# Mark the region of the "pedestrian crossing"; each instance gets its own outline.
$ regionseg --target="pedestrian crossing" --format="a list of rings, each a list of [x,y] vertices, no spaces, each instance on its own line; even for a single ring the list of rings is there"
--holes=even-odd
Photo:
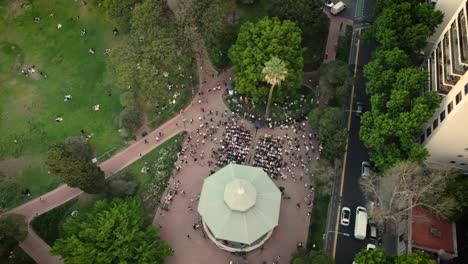
[[[356,4],[355,13],[355,18],[363,17],[364,15],[365,0],[357,0]]]

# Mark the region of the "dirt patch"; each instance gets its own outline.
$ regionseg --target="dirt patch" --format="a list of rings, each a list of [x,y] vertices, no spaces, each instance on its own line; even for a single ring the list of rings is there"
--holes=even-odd
[[[37,162],[37,158],[36,158],[32,156],[23,156],[18,158],[12,159],[0,160],[0,172],[4,174],[7,180],[8,179],[12,178],[18,175],[18,172],[30,167],[35,163]]]

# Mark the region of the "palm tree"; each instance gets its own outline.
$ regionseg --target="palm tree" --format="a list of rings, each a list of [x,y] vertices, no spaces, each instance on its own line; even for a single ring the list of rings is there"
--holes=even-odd
[[[266,109],[265,118],[268,118],[270,114],[270,109],[274,88],[276,85],[280,86],[282,81],[284,81],[287,75],[287,71],[286,67],[285,62],[277,57],[273,57],[265,63],[265,66],[262,71],[262,75],[264,79],[267,83],[271,85],[268,97],[267,107]]]

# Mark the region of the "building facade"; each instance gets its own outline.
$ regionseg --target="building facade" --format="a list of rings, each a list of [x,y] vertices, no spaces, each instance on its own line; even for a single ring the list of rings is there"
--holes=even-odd
[[[423,53],[428,57],[423,66],[428,73],[427,91],[437,91],[442,98],[440,106],[425,126],[420,136],[420,141],[427,149],[430,155],[427,161],[428,165],[440,165],[458,169],[468,172],[468,20],[468,0],[439,0],[435,2],[435,9],[444,12],[444,20],[437,28],[435,34],[428,39],[428,44]]]

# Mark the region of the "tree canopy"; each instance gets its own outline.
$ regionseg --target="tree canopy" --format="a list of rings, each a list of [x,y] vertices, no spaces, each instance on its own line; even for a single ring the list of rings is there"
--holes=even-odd
[[[172,94],[168,88],[171,84],[169,76],[177,76],[181,70],[191,63],[191,48],[183,33],[183,29],[176,24],[173,14],[168,8],[165,1],[161,0],[150,1],[146,0],[135,5],[130,21],[130,37],[122,42],[114,51],[111,55],[110,71],[116,76],[117,85],[125,94],[124,103],[128,105],[130,99],[159,104],[164,104]]]
[[[157,229],[150,222],[143,210],[140,202],[135,199],[114,199],[112,200],[102,200],[95,203],[91,211],[77,216],[68,218],[64,225],[64,238],[58,239],[52,248],[51,253],[54,255],[61,255],[66,263],[100,263],[104,264],[121,263],[163,263],[164,259],[171,254],[170,248],[166,242],[161,241]]]
[[[394,256],[386,255],[383,251],[379,249],[369,250],[363,249],[355,256],[355,260],[356,264],[435,264],[435,261],[431,259],[425,254],[419,251],[415,251],[408,255],[404,255]]]
[[[24,216],[21,215],[11,214],[0,217],[0,256],[7,258],[12,250],[13,251],[16,246],[26,238],[27,234],[27,224]]]
[[[387,170],[381,175],[372,174],[368,177],[362,179],[360,183],[364,194],[372,204],[369,208],[373,208],[369,212],[370,217],[379,225],[392,227],[396,227],[401,218],[406,215],[408,211],[416,207],[423,207],[429,209],[434,213],[445,218],[451,217],[457,208],[460,207],[455,199],[446,194],[446,189],[450,180],[454,178],[454,173],[450,171],[439,169],[425,169],[421,166],[413,162],[406,161],[398,164]]]
[[[348,64],[338,60],[336,60],[330,63],[322,65],[320,69],[320,78],[319,85],[320,95],[327,97],[337,105],[344,105],[350,93],[350,91],[354,81],[354,78],[349,68]]]
[[[371,28],[371,33],[382,49],[390,49],[397,47],[408,53],[412,57],[425,47],[427,38],[433,34],[437,25],[441,23],[443,19],[443,12],[436,10],[430,3],[414,0],[396,1],[380,0],[378,6],[379,15]]]
[[[361,119],[360,137],[364,144],[370,151],[370,158],[378,169],[384,170],[403,160],[410,160],[422,163],[428,156],[427,150],[419,144],[419,137],[422,127],[433,115],[435,110],[439,105],[440,99],[437,93],[433,91],[421,94],[427,84],[427,73],[416,67],[420,65],[418,52],[426,45],[426,39],[434,32],[436,27],[442,20],[443,16],[440,11],[435,11],[432,5],[416,0],[399,0],[395,1],[379,0],[376,8],[378,16],[370,31],[379,46],[372,59],[364,68],[364,74],[367,78],[366,91],[371,97],[371,111],[364,113]]]
[[[341,109],[337,107],[322,106],[313,109],[309,114],[308,119],[309,125],[313,128],[318,129],[319,133],[319,137],[323,145],[323,149],[320,156],[331,164],[334,164],[335,160],[343,153],[346,140],[347,131],[342,127],[341,123],[343,116]]]
[[[272,100],[272,96],[275,86],[281,86],[281,83],[286,79],[288,72],[284,62],[280,59],[276,57],[272,57],[270,60],[265,63],[265,67],[263,68],[261,73],[264,79],[267,83],[271,85],[271,87],[268,95],[268,99],[266,111],[265,118],[269,118],[271,102]]]
[[[261,73],[264,67],[265,62],[269,61],[272,57],[277,57],[285,62],[288,74],[286,78],[279,89],[275,89],[273,97],[273,101],[280,101],[288,95],[295,94],[296,90],[300,88],[302,82],[303,66],[303,51],[301,47],[301,32],[295,23],[287,20],[281,21],[277,18],[270,18],[266,17],[255,23],[247,22],[241,26],[239,34],[235,43],[229,50],[229,57],[234,64],[236,91],[241,94],[248,96],[256,102],[266,103],[269,87],[262,77]]]
[[[323,53],[318,53],[312,49],[321,47],[317,46],[318,36],[326,36],[328,31],[328,19],[324,12],[322,11],[323,1],[319,0],[271,0],[271,5],[267,12],[270,17],[277,17],[281,20],[289,20],[295,22],[302,32],[302,43],[303,47],[309,47],[304,50],[304,57],[311,61],[308,63],[315,68],[316,67],[320,66],[323,57]]]
[[[93,155],[91,148],[84,139],[78,138],[65,140],[65,143],[58,143],[50,145],[47,154],[47,160],[48,170],[52,173],[62,178],[62,180],[70,186],[79,188],[88,193],[97,193],[103,190],[104,184],[104,174],[98,166],[92,162]]]
[[[273,0],[267,14],[273,17],[277,17],[281,20],[289,20],[295,22],[302,31],[304,40],[310,40],[316,32],[322,30],[323,27],[327,27],[327,17],[321,9],[323,2],[319,0]]]

